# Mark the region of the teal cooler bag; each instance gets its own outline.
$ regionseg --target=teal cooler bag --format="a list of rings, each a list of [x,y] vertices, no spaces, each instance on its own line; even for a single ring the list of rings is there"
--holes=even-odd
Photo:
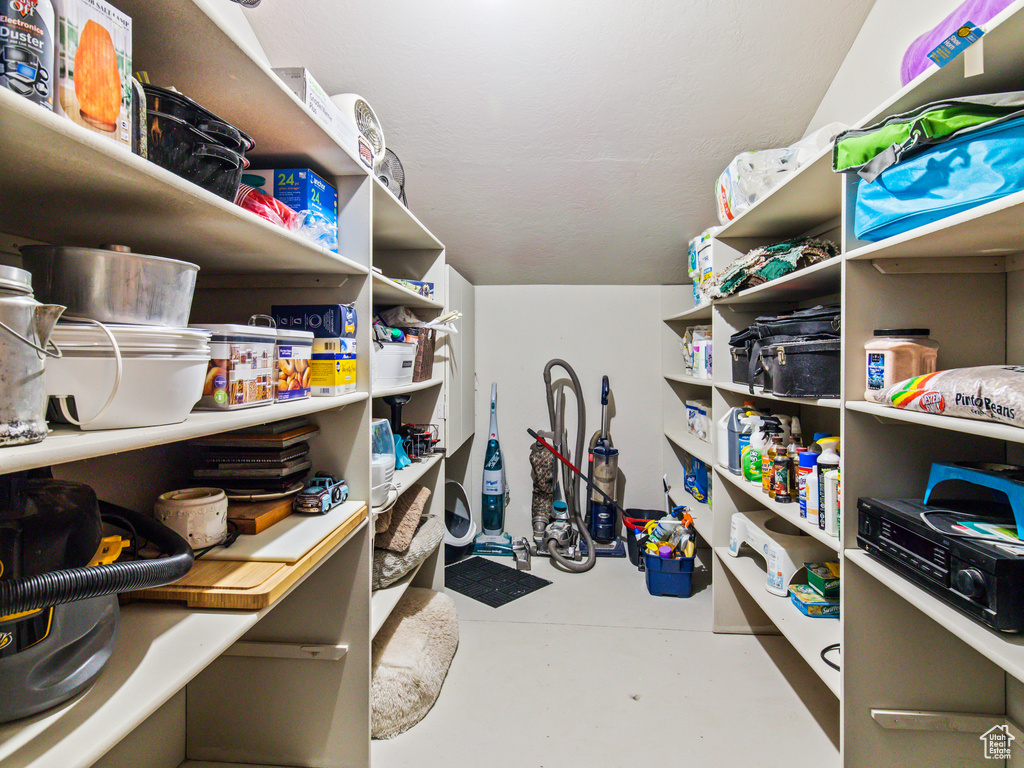
[[[936,146],[888,168],[870,183],[862,179],[858,184],[854,221],[855,236],[860,240],[878,241],[945,218],[993,200],[1024,190],[1024,116],[978,130]]]

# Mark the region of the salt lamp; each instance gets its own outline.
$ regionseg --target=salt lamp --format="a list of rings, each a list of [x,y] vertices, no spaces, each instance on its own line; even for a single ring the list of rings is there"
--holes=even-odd
[[[102,130],[111,132],[115,130],[122,102],[121,81],[114,44],[108,31],[101,25],[90,19],[86,23],[80,35],[74,61],[74,82],[81,115],[88,123]]]

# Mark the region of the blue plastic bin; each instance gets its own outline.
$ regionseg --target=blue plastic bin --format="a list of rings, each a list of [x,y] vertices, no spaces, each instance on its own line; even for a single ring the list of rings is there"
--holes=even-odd
[[[648,590],[651,595],[662,596],[689,597],[691,593],[691,581],[695,557],[672,559],[664,559],[649,553],[644,553],[646,581]]]

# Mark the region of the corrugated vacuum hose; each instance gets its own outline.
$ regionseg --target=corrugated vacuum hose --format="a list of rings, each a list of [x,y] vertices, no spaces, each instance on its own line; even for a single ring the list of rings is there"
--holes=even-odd
[[[557,542],[550,538],[547,543],[548,553],[563,567],[570,572],[581,573],[590,570],[596,562],[596,551],[593,540],[583,520],[580,504],[580,477],[562,466],[562,484],[570,520],[586,543],[587,549],[587,558],[579,563],[559,554]],[[584,456],[586,420],[585,405],[582,395],[582,388],[575,372],[568,363],[560,359],[553,359],[546,364],[543,375],[545,385],[550,424],[557,444],[562,441],[561,418],[556,409],[554,391],[552,384],[551,373],[553,367],[560,367],[568,374],[577,404],[577,418],[575,451],[568,459],[580,462]]]

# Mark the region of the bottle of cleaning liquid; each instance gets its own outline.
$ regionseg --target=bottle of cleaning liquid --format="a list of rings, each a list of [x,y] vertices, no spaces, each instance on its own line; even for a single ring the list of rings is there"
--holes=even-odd
[[[772,444],[769,449],[768,453],[769,465],[769,481],[768,494],[771,499],[776,499],[778,487],[777,483],[778,477],[777,471],[782,467],[776,462],[780,457],[786,462],[788,462],[788,457],[786,453],[786,448],[783,442],[783,434],[780,429],[772,433]],[[783,469],[783,476],[786,481],[786,495],[788,495],[788,475],[785,474]]]
[[[820,443],[821,440],[831,437],[831,433],[818,432],[813,434],[812,442],[809,448],[809,450],[817,454],[822,453],[822,447]]]
[[[675,507],[671,513],[661,518],[648,535],[648,542],[666,542],[675,529],[682,527],[678,524],[687,508],[684,507]]]
[[[744,479],[751,484],[761,486],[761,470],[762,452],[765,446],[765,440],[762,428],[762,424],[759,419],[757,427],[750,437],[750,444],[744,450],[741,455]]]
[[[811,478],[816,470],[818,454],[808,451],[799,454],[799,466],[797,472],[797,480],[798,496],[800,508],[800,515],[803,519],[808,517],[808,500],[809,486],[808,482]],[[816,499],[816,484],[814,488]]]
[[[773,466],[771,462],[774,457],[769,455],[773,444],[773,436],[776,432],[782,430],[776,417],[772,416],[764,416],[762,419],[762,432],[764,445],[761,452],[761,485],[763,493],[768,493],[772,475],[772,468]]]
[[[775,492],[774,495],[774,500],[779,503],[791,503],[793,499],[791,487],[792,463],[787,453],[780,446],[775,455],[773,472],[774,470],[773,484]]]
[[[791,422],[791,426],[790,441],[799,447],[803,445],[802,440],[802,431],[799,417],[793,416]]]
[[[826,526],[826,485],[824,477],[827,472],[838,469],[840,462],[839,445],[840,437],[827,437],[818,441],[822,448],[822,452],[818,457],[816,468],[817,487],[818,517],[817,521],[819,529],[824,530]]]
[[[784,446],[789,444],[790,441],[792,417],[784,414],[776,414],[775,417],[777,418],[782,429],[783,441]]]
[[[734,408],[729,411],[726,424],[728,447],[727,461],[726,468],[735,475],[741,475],[739,437],[744,434],[749,434],[751,429],[746,408]]]

